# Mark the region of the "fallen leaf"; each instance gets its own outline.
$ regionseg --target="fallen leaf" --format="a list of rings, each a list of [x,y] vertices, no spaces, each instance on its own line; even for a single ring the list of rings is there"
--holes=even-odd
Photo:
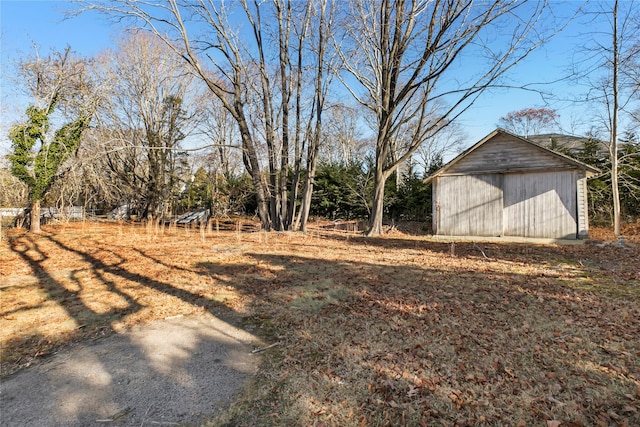
[[[560,406],[564,405],[564,403],[556,399],[551,396],[549,396],[548,395],[547,400],[550,401],[550,402]]]
[[[617,421],[620,421],[621,419],[621,417],[616,413],[612,411],[609,411],[608,413],[609,417]]]
[[[417,395],[419,391],[420,390],[412,385],[410,385],[407,393],[407,397],[413,397]]]

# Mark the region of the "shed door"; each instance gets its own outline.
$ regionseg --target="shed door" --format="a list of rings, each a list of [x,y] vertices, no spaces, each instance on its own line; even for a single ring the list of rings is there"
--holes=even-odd
[[[577,231],[577,215],[575,183],[574,171],[562,171],[520,174],[509,174],[504,176],[504,236],[514,236],[548,238],[566,238],[575,239]]]
[[[497,236],[501,235],[503,227],[502,198],[502,175],[492,174],[485,175],[442,176],[437,182],[437,204],[435,213],[437,222],[436,233],[440,235],[460,235]]]

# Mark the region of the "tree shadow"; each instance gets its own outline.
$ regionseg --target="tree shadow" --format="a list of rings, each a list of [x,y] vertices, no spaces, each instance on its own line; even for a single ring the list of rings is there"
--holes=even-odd
[[[348,239],[349,244],[370,246],[381,252],[408,249],[450,256],[455,266],[365,262],[308,254],[273,254],[268,246],[262,251],[256,245],[242,255],[247,258],[242,263],[200,262],[188,269],[138,248],[134,252],[165,268],[177,268],[202,278],[211,277],[253,299],[253,313],[272,322],[283,342],[282,371],[272,373],[276,398],[270,413],[292,411],[285,402],[299,401],[309,414],[336,414],[335,423],[353,424],[353,418],[339,418],[344,401],[358,420],[362,416],[374,424],[401,424],[408,413],[417,411],[428,425],[462,421],[481,423],[480,414],[490,423],[500,424],[499,410],[512,411],[532,407],[527,419],[539,423],[565,411],[546,398],[551,388],[560,383],[561,389],[551,397],[559,401],[573,402],[576,396],[586,396],[591,405],[581,410],[587,419],[607,405],[617,408],[624,402],[624,393],[633,393],[633,384],[615,372],[615,368],[632,372],[637,362],[603,353],[602,347],[609,349],[619,344],[634,347],[629,336],[640,333],[640,311],[629,301],[619,304],[626,313],[624,329],[610,326],[621,321],[609,307],[579,290],[566,288],[561,280],[497,268],[477,271],[478,261],[485,258],[470,244],[457,245],[453,255],[448,244],[406,239]],[[97,376],[91,379],[65,370],[70,384],[55,402],[84,421],[94,415],[68,403],[93,390],[106,390],[103,400],[120,393],[132,402],[134,397],[115,385],[120,371],[129,371],[135,360],[142,360],[153,376],[166,381],[148,393],[155,395],[182,385],[191,393],[198,393],[208,380],[184,373],[195,370],[196,355],[208,351],[206,345],[233,338],[233,334],[211,336],[194,331],[188,345],[169,341],[165,363],[155,357],[163,350],[146,346],[143,338],[128,340],[135,348],[132,358],[111,364],[99,350],[86,357]],[[76,248],[49,235],[41,238],[75,254],[91,265],[100,281],[115,276],[199,307],[221,318],[237,318],[238,314],[222,303],[134,271],[112,252],[108,263],[86,250]],[[44,251],[29,253],[23,248],[15,247],[42,279],[54,280],[42,265]],[[138,424],[155,406],[136,406],[131,416]],[[508,406],[492,410],[493,394],[510,396]],[[93,310],[87,307],[70,307],[68,311],[78,317]],[[115,402],[109,416],[131,404]],[[496,250],[527,252],[527,247],[509,249],[496,245]],[[51,292],[52,297],[71,298],[64,291]],[[314,424],[291,416],[292,424]],[[542,399],[531,401],[533,392]],[[224,360],[235,360],[235,352]],[[288,388],[295,394],[287,399]],[[51,287],[64,285],[54,281]],[[584,380],[572,381],[573,375]]]
[[[428,425],[466,421],[470,425],[491,422],[500,424],[504,412],[520,413],[524,419],[537,423],[550,419],[574,419],[578,422],[591,423],[607,406],[619,412],[624,409],[625,393],[633,395],[634,381],[620,376],[615,372],[632,372],[639,366],[630,357],[615,358],[616,351],[603,352],[602,348],[633,346],[633,336],[640,333],[640,309],[631,302],[624,302],[625,322],[619,321],[617,312],[584,291],[566,287],[564,281],[550,276],[494,270],[478,271],[466,265],[464,257],[457,260],[455,272],[443,267],[409,266],[264,253],[255,250],[247,254],[257,266],[270,266],[268,286],[255,286],[259,279],[238,282],[238,287],[259,297],[260,310],[270,315],[284,330],[286,375],[278,386],[283,389],[304,383],[309,413],[346,414],[341,399],[348,399],[350,410],[374,424],[404,424],[407,414],[414,413],[413,423],[422,420]],[[223,265],[207,262],[197,265],[213,274],[220,272]],[[414,247],[415,242],[393,241],[389,247]],[[350,422],[347,418],[334,418],[337,424]]]
[[[48,259],[45,253],[40,247],[40,242],[44,240],[54,241],[51,237],[44,236],[34,237],[28,234],[21,241],[15,240],[10,241],[11,250],[20,256],[29,266],[34,274],[38,279],[40,287],[46,294],[46,300],[55,301],[74,320],[78,326],[90,323],[109,324],[111,319],[128,315],[140,309],[142,307],[126,294],[117,289],[114,283],[108,280],[98,271],[95,271],[102,284],[106,286],[108,290],[126,301],[127,307],[120,309],[116,309],[107,313],[99,313],[86,306],[80,297],[81,285],[79,280],[73,276],[78,270],[72,271],[70,278],[78,285],[77,290],[72,290],[53,277],[43,265]],[[29,245],[23,243],[25,239]],[[30,250],[35,253],[29,254]]]
[[[65,336],[60,345],[95,337],[97,329],[104,328],[105,339],[93,340],[57,353],[59,346],[51,347],[47,354],[52,355],[27,369],[3,378],[2,409],[3,425],[55,425],[86,426],[101,422],[136,426],[151,423],[195,422],[226,404],[242,383],[255,373],[258,359],[250,353],[251,346],[259,342],[255,337],[225,322],[221,317],[233,317],[230,309],[223,304],[126,269],[124,258],[105,247],[111,261],[106,262],[88,251],[75,248],[50,235],[28,236],[10,241],[11,249],[29,265],[48,301],[55,302],[77,326],[78,335],[70,340]],[[126,334],[114,334],[114,324],[144,308],[126,289],[121,289],[114,280],[115,276],[203,308],[214,316],[194,318],[178,317],[134,327]],[[103,311],[89,305],[82,297],[84,268],[73,269],[64,282],[51,271],[44,244],[51,244],[89,265],[93,276],[112,298],[117,298],[123,306]],[[3,350],[5,354],[17,351],[25,339],[7,343]],[[29,334],[27,339],[47,340],[43,334]]]
[[[332,234],[325,234],[322,238],[366,247],[396,250],[414,250],[448,255],[461,259],[479,259],[510,260],[515,255],[524,255],[532,262],[537,262],[548,260],[550,254],[567,256],[567,251],[575,250],[581,246],[572,246],[564,247],[546,244],[519,242],[481,242],[465,241],[451,242],[426,239],[422,236],[394,237],[385,236],[381,238],[374,238],[362,236],[348,236]]]
[[[474,242],[456,242],[454,251],[451,250],[451,242],[426,240],[423,236],[393,237],[368,237],[360,235],[341,235],[333,233],[322,234],[322,239],[334,240],[338,242],[345,242],[362,246],[376,248],[404,250],[409,249],[434,252],[459,256],[464,256],[483,257],[479,250],[474,248]],[[483,243],[482,246],[488,246]]]
[[[187,290],[176,287],[168,283],[151,278],[142,274],[133,272],[123,267],[121,262],[114,264],[109,264],[85,251],[73,248],[58,239],[48,236],[46,238],[64,250],[78,255],[85,261],[91,264],[93,270],[101,272],[101,275],[110,274],[140,285],[179,299],[185,302],[204,309],[208,312],[218,317],[225,319],[233,318],[234,312],[225,305]],[[160,262],[141,251],[137,250],[137,252],[157,263]],[[114,252],[103,248],[103,251],[111,252],[114,256],[118,256]]]

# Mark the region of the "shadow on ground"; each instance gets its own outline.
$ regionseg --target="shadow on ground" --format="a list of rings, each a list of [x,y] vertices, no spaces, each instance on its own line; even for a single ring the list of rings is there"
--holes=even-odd
[[[242,384],[256,372],[259,360],[250,350],[261,342],[250,334],[212,315],[229,311],[223,305],[197,296],[166,283],[131,272],[122,266],[125,260],[113,255],[108,262],[80,249],[72,248],[51,236],[28,237],[21,241],[13,240],[11,249],[27,263],[39,282],[39,287],[47,296],[45,303],[56,302],[80,328],[88,327],[106,328],[106,338],[75,344],[31,367],[4,378],[2,384],[0,421],[3,426],[85,426],[103,423],[130,426],[192,422],[212,414],[229,403],[229,399],[240,390]],[[135,327],[124,334],[113,334],[113,323],[144,308],[127,290],[120,287],[111,279],[115,276],[138,283],[206,309],[205,313],[196,317],[177,316]],[[86,304],[82,296],[81,268],[69,275],[75,287],[62,283],[51,269],[42,264],[49,259],[40,245],[53,243],[63,250],[76,255],[91,265],[92,272],[111,297],[119,300],[119,307],[103,312]],[[31,339],[45,339],[35,336]]]

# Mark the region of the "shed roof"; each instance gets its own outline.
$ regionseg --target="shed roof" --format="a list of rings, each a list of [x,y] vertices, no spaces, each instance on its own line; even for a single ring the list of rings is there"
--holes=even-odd
[[[584,170],[588,176],[593,176],[601,172],[598,169],[585,163],[579,161],[568,156],[545,147],[500,128],[498,128],[485,137],[477,143],[460,154],[436,172],[425,179],[425,182],[429,182],[440,175],[444,175],[451,171],[468,156],[493,138],[499,135],[507,136],[520,143],[525,144],[530,148],[534,149],[553,157],[558,164],[563,164],[571,168]]]

